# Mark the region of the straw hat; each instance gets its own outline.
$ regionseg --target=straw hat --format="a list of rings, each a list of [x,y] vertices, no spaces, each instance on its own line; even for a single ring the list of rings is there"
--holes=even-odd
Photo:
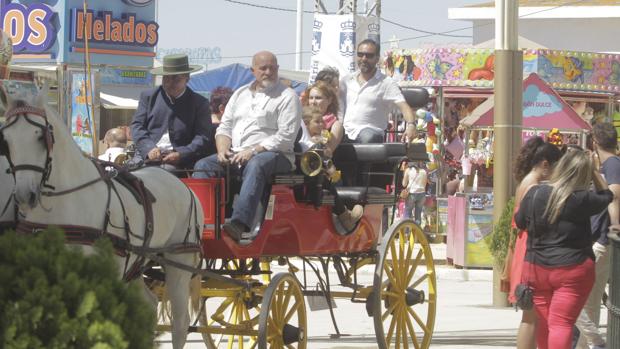
[[[173,75],[184,74],[193,72],[201,70],[201,66],[197,65],[189,65],[188,58],[187,54],[174,54],[172,55],[168,55],[163,58],[163,66],[155,68],[151,70],[151,73],[155,75]]]

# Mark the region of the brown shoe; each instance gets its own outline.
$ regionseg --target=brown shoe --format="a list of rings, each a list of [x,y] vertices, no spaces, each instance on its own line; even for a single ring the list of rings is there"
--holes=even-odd
[[[361,218],[363,214],[363,206],[359,205],[355,205],[352,210],[347,209],[342,213],[338,217],[341,224],[347,231],[352,231],[357,223]]]

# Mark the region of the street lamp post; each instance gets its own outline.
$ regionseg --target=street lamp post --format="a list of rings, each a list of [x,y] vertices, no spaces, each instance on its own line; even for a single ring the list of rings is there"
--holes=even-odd
[[[302,69],[302,47],[303,25],[303,6],[304,0],[297,0],[296,26],[296,40],[295,63],[295,69],[298,71]]]
[[[493,182],[494,204],[493,216],[494,222],[498,221],[507,203],[513,194],[517,184],[512,173],[512,164],[521,145],[522,119],[522,102],[523,56],[522,51],[518,49],[518,0],[495,0],[496,13],[495,32],[496,40],[495,47],[494,106],[494,146],[493,163],[494,169]],[[499,275],[502,271],[494,270],[493,305],[498,307],[507,306],[506,294],[500,291]]]

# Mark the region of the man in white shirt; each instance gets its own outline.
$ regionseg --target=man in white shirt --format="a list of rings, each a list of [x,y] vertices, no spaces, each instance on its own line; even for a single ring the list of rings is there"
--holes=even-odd
[[[224,231],[232,238],[237,241],[251,237],[248,233],[252,226],[255,214],[268,182],[274,174],[292,171],[294,164],[293,145],[300,127],[301,117],[301,105],[299,99],[293,90],[283,85],[279,80],[277,59],[272,52],[262,51],[254,55],[251,68],[255,81],[238,89],[229,100],[216,133],[217,154],[202,159],[195,164],[194,178],[204,178],[223,177],[225,172],[224,166],[229,166],[230,175],[242,174],[242,184],[239,196],[234,202],[231,222],[223,225]]]
[[[380,49],[379,44],[370,39],[361,41],[357,48],[357,62],[359,70],[342,78],[340,82],[340,100],[343,105],[341,109],[344,115],[343,124],[346,136],[345,141],[356,143],[383,143],[384,132],[388,124],[388,114],[395,106],[399,108],[407,122],[406,137],[411,140],[415,135],[415,124],[414,113],[406,102],[403,95],[395,81],[380,72],[377,67],[380,57]]]

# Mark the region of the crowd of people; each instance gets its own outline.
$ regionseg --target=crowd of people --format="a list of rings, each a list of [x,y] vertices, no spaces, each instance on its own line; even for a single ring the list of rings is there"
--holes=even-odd
[[[524,293],[516,291],[519,285],[526,285],[532,289],[533,309],[524,309],[517,336],[517,348],[561,349],[578,348],[605,348],[605,341],[598,328],[600,317],[600,304],[609,276],[609,256],[607,236],[612,225],[617,225],[620,217],[620,159],[617,155],[617,131],[611,123],[599,123],[593,126],[591,150],[576,146],[562,147],[544,141],[539,137],[532,138],[523,146],[515,164],[515,177],[520,182],[515,195],[515,212],[513,224],[519,231],[512,249],[512,260],[508,263],[510,288],[509,301],[517,304]]]
[[[152,70],[153,74],[162,75],[162,85],[142,94],[131,127],[131,134],[137,150],[131,162],[135,165],[148,164],[161,166],[167,170],[192,169],[194,178],[222,177],[225,173],[242,179],[238,199],[234,200],[231,220],[223,225],[224,232],[236,241],[252,238],[251,231],[255,222],[255,215],[271,178],[275,174],[291,172],[295,167],[295,152],[311,149],[320,142],[323,155],[330,158],[340,143],[383,143],[390,110],[398,108],[407,124],[404,133],[412,140],[415,132],[414,114],[406,101],[396,82],[382,74],[378,67],[380,52],[379,44],[367,38],[357,45],[357,72],[341,77],[336,69],[327,68],[318,73],[315,82],[299,97],[279,80],[277,57],[269,51],[256,52],[252,60],[251,71],[256,80],[234,91],[222,88],[212,92],[210,101],[190,89],[187,85],[190,73],[199,68],[189,65],[187,55],[171,55],[164,57],[162,67]],[[346,207],[339,198],[332,182],[326,186],[337,200],[333,210],[346,230],[352,230],[363,214],[363,206]],[[320,119],[301,117],[306,114],[321,115]],[[350,173],[359,173],[358,169],[352,169]],[[355,179],[345,178],[345,182],[351,182]],[[323,131],[327,132],[328,137],[322,137]]]

